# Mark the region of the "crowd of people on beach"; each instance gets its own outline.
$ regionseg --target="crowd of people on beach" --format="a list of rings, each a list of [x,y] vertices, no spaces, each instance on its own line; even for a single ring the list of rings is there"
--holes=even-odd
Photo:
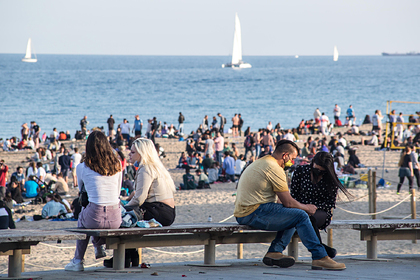
[[[218,182],[237,182],[237,193],[234,215],[238,223],[251,226],[258,229],[278,231],[277,235],[263,259],[263,263],[269,266],[289,267],[296,262],[292,257],[281,254],[296,229],[302,241],[312,254],[312,269],[344,270],[346,265],[334,261],[337,250],[322,243],[319,231],[329,226],[338,190],[351,197],[337,175],[344,174],[356,174],[355,170],[364,166],[356,155],[357,145],[372,145],[387,149],[393,146],[405,146],[400,162],[398,194],[406,176],[411,189],[416,176],[419,189],[419,164],[416,149],[419,145],[419,113],[410,117],[409,124],[405,124],[402,113],[397,116],[394,111],[389,116],[388,135],[382,122],[383,116],[378,109],[371,118],[365,118],[365,123],[371,123],[373,128],[362,132],[355,124],[356,116],[351,105],[347,108],[345,126],[350,128],[344,133],[334,133],[332,126],[340,126],[341,109],[336,105],[334,109],[334,124],[330,123],[329,118],[317,108],[313,120],[302,121],[296,129],[283,129],[278,122],[273,128],[272,122],[254,132],[248,127],[242,134],[243,120],[240,113],[232,116],[232,126],[226,130],[226,118],[219,112],[210,123],[207,115],[196,129],[189,134],[184,133],[185,116],[179,112],[178,126],[163,124],[154,117],[147,120],[148,125],[143,136],[143,121],[136,114],[133,126],[125,118],[117,127],[111,114],[107,121],[108,132],[102,126],[89,130],[87,115],[80,120],[80,131],[76,132],[75,139],[86,139],[86,152],[81,156],[74,141],[68,148],[61,141],[71,139],[69,133],[53,131],[49,137],[40,136],[41,128],[33,121],[30,127],[22,124],[21,139],[5,139],[2,149],[7,152],[22,149],[31,149],[35,153],[27,159],[28,167],[19,166],[9,178],[8,166],[4,160],[0,160],[0,228],[14,228],[12,213],[13,206],[25,203],[25,198],[34,203],[45,203],[41,215],[34,215],[33,220],[56,218],[63,219],[77,219],[79,228],[115,228],[136,226],[139,221],[146,220],[162,226],[169,226],[176,220],[174,194],[176,190],[205,189]],[[186,141],[185,151],[181,155],[176,168],[186,169],[182,184],[178,188],[160,159],[166,156],[164,150],[155,142],[156,137],[171,138]],[[70,271],[84,271],[83,260],[89,239],[78,240],[74,257],[64,269]],[[103,238],[96,237],[92,239],[96,258],[106,257]],[[139,256],[136,250],[126,250],[126,267],[139,266]],[[70,204],[65,198],[71,187],[79,188],[79,197]],[[346,141],[345,135],[364,135],[373,137],[359,142]],[[302,134],[315,134],[308,137],[301,150],[296,144]],[[112,268],[113,258],[104,261],[104,266]],[[237,145],[243,145],[245,152],[240,154]],[[128,161],[124,154],[125,149],[130,151]],[[69,186],[69,175],[73,177],[73,185]],[[194,168],[198,180],[190,172]],[[288,181],[285,171],[293,177]],[[232,137],[226,137],[225,132],[230,132]]]

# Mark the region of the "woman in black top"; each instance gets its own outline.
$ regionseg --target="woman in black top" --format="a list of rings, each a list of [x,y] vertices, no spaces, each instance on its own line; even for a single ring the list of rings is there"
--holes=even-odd
[[[294,172],[290,190],[291,196],[299,202],[305,204],[314,204],[318,208],[316,212],[310,219],[314,229],[321,243],[322,242],[319,230],[325,229],[330,223],[333,215],[332,210],[335,206],[338,188],[348,197],[352,196],[340,182],[337,177],[334,170],[333,157],[327,152],[318,152],[314,157],[310,165],[298,166]],[[330,258],[334,258],[336,254],[336,250],[324,244],[322,244],[325,248]]]
[[[351,149],[347,152],[349,153],[349,157],[348,164],[355,168],[361,167],[360,165],[360,161],[356,154],[356,150],[355,149]]]
[[[406,146],[401,156],[400,160],[398,164],[399,168],[399,173],[400,181],[397,187],[397,194],[399,194],[401,187],[404,182],[405,177],[407,177],[409,182],[409,189],[411,190],[413,186],[413,179],[414,173],[413,168],[413,164],[411,156],[411,148],[408,146]]]

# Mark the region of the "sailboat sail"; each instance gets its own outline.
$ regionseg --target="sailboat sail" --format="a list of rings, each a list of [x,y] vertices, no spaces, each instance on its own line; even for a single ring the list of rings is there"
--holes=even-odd
[[[242,54],[241,35],[241,30],[239,18],[236,12],[235,19],[235,23],[234,40],[233,44],[232,61],[231,63],[234,64],[238,64],[241,60],[242,62]]]
[[[235,25],[234,38],[233,47],[232,58],[231,62],[230,62],[226,64],[222,64],[222,68],[252,68],[251,64],[243,62],[242,59],[242,51],[241,34],[241,30],[239,18],[236,12],[235,17]]]
[[[32,52],[31,51],[32,46],[31,45],[31,38],[29,38],[28,41],[27,45],[25,58],[30,59],[31,57]]]
[[[32,45],[31,38],[29,38],[28,41],[26,51],[25,57],[21,60],[24,62],[37,62],[36,54],[34,54],[35,56],[36,57],[32,58]]]
[[[339,54],[336,46],[334,46],[333,61],[338,61]]]

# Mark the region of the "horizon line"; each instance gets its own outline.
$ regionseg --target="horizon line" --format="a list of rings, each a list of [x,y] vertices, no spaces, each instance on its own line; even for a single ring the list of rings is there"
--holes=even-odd
[[[193,56],[191,57],[198,56],[214,56],[216,57],[231,56],[231,54],[226,55],[206,54],[189,55],[187,54],[101,54],[81,53],[36,53],[36,55],[83,55],[114,56]],[[303,55],[298,54],[253,54],[249,55],[243,55],[244,57],[261,56],[282,56],[287,57],[291,56],[295,57],[297,55],[300,57],[302,56],[306,57],[313,56],[334,56],[331,54],[301,54]],[[340,54],[340,57],[345,56],[382,56],[382,52],[378,54],[348,54],[346,55]],[[24,53],[18,52],[20,53],[8,52],[0,52],[0,54],[19,54],[24,55]]]

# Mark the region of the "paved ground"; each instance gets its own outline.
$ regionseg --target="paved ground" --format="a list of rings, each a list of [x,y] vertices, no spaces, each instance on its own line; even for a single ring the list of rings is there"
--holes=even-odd
[[[90,268],[83,272],[66,272],[62,270],[46,271],[23,273],[23,277],[40,277],[47,280],[64,279],[81,279],[85,280],[102,279],[172,279],[281,279],[303,279],[307,280],[314,279],[376,279],[381,280],[388,279],[392,280],[409,279],[419,279],[420,271],[420,255],[381,255],[380,258],[387,258],[389,261],[363,261],[348,257],[337,258],[337,261],[346,263],[347,269],[343,271],[321,271],[311,270],[310,259],[302,259],[293,266],[285,269],[272,267],[268,267],[262,264],[261,259],[243,260],[235,260],[220,262],[222,264],[231,263],[232,265],[228,267],[207,267],[191,266],[186,263],[155,264],[149,269],[137,269],[142,272],[120,273],[94,272],[96,268]],[[7,276],[1,275],[0,279]],[[158,275],[151,275],[154,273]]]

